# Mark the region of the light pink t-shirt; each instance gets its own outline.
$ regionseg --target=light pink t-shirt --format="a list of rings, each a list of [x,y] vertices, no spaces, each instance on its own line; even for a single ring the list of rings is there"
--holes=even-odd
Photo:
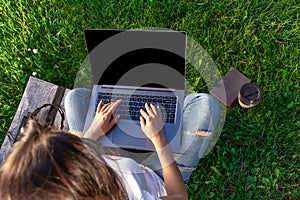
[[[147,200],[158,199],[162,196],[166,196],[165,185],[163,181],[154,171],[149,168],[139,164],[132,159],[123,157],[111,156],[102,156],[103,158],[110,166],[122,179],[130,199]]]

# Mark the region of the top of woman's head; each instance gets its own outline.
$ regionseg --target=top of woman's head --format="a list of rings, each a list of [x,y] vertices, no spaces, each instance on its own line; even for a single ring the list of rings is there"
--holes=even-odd
[[[127,199],[128,197],[120,179],[109,166],[107,166],[103,160],[92,155],[89,151],[83,144],[80,138],[69,133],[58,130],[54,130],[48,127],[43,127],[33,120],[29,120],[24,127],[17,142],[15,143],[0,169],[0,199],[94,199]]]

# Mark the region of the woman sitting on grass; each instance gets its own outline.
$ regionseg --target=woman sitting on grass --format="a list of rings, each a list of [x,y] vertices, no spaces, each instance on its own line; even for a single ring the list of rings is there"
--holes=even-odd
[[[70,133],[42,126],[33,120],[29,120],[20,134],[19,140],[15,143],[0,170],[0,199],[131,199],[187,199],[187,194],[184,183],[187,183],[192,172],[196,167],[199,160],[202,156],[211,138],[218,121],[220,113],[219,105],[214,98],[206,94],[194,94],[186,96],[184,104],[181,153],[173,156],[168,146],[163,129],[162,114],[159,107],[149,104],[145,105],[145,111],[141,110],[140,125],[144,133],[152,142],[157,152],[158,160],[152,160],[141,165],[129,158],[101,155],[100,147],[88,139],[96,140],[108,133],[117,122],[118,118],[111,120],[112,114],[120,103],[119,101],[103,105],[99,104],[94,121],[89,129],[84,135],[84,139],[74,135],[83,130],[83,119],[86,115],[87,107],[78,105],[84,103],[90,95],[89,90],[75,89],[69,93],[66,99],[66,112],[70,129]],[[162,170],[153,171],[160,165]]]

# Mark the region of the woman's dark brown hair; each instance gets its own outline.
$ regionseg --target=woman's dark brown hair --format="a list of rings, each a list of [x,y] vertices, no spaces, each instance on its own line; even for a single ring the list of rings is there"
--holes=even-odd
[[[85,146],[80,138],[69,133],[58,130],[54,130],[48,127],[43,127],[33,120],[29,120],[25,126],[18,141],[15,143],[0,169],[0,199],[15,199],[19,200],[28,199],[62,199],[66,200],[89,199],[128,199],[128,196],[121,180],[109,166],[100,158],[94,157]]]

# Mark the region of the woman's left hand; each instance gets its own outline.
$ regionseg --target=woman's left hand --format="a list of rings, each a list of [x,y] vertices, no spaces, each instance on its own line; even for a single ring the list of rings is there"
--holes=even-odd
[[[97,140],[102,136],[106,134],[115,126],[118,121],[120,117],[120,115],[118,115],[113,117],[114,112],[120,104],[122,100],[119,100],[115,102],[111,102],[107,104],[103,105],[102,101],[99,102],[97,109],[96,114],[91,126],[88,130],[84,135],[85,138],[89,138],[92,139]]]

